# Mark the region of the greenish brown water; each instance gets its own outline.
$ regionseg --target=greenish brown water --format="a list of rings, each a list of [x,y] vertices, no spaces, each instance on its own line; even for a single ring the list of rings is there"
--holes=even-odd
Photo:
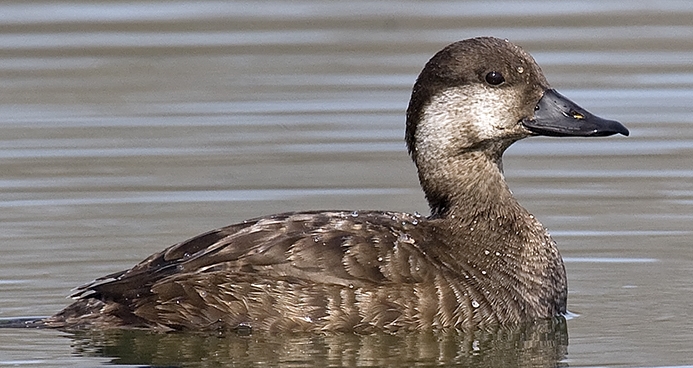
[[[384,336],[156,336],[140,333],[65,334],[59,331],[0,329],[0,366],[173,365],[389,366],[454,364],[474,366],[693,366],[693,38],[693,4],[684,1],[484,2],[84,2],[2,2],[0,15],[0,318],[50,315],[65,306],[71,289],[96,277],[127,268],[164,247],[207,230],[259,215],[305,209],[383,209],[426,213],[426,206],[403,143],[404,113],[414,79],[428,58],[448,43],[468,37],[491,35],[510,39],[533,54],[556,89],[596,114],[624,122],[632,136],[600,139],[529,139],[509,148],[505,161],[506,176],[516,196],[551,230],[565,258],[569,281],[569,309],[578,315],[566,324],[467,336],[457,333]]]

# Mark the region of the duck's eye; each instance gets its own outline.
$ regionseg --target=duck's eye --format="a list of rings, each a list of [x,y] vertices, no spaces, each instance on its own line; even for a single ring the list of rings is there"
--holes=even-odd
[[[500,72],[492,71],[485,76],[485,81],[491,85],[499,85],[506,81],[505,80],[503,76]]]

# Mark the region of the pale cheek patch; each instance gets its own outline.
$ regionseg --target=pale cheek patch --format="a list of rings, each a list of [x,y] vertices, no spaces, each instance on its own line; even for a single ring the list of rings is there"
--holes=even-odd
[[[467,145],[469,140],[474,134],[464,122],[462,114],[454,108],[455,106],[464,105],[465,95],[454,96],[448,93],[444,93],[433,98],[431,102],[426,108],[422,117],[422,121],[418,124],[416,133],[417,149],[427,152],[430,158],[435,159],[441,159],[432,156],[440,155],[445,148],[450,148],[457,145]]]
[[[482,140],[492,139],[503,135],[503,131],[515,126],[516,122],[508,112],[514,97],[509,90],[488,87],[478,84],[460,87],[450,88],[433,97],[430,104],[426,108],[423,115],[423,120],[417,128],[416,138],[418,148],[430,153],[439,151],[442,147],[448,147],[452,149],[460,149]]]

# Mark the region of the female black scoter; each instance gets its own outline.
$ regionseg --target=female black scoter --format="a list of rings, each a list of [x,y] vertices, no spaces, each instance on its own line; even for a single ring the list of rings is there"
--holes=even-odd
[[[406,142],[432,213],[428,217],[388,211],[337,211],[284,213],[248,220],[203,234],[154,254],[129,270],[108,275],[78,289],[75,302],[57,314],[40,322],[45,326],[69,329],[98,328],[142,328],[162,331],[185,330],[250,329],[254,331],[353,331],[365,333],[379,331],[483,328],[557,316],[566,312],[567,281],[563,261],[548,231],[514,199],[502,175],[502,154],[513,142],[529,136],[590,136],[629,135],[621,123],[595,117],[551,88],[532,56],[504,39],[476,38],[453,43],[436,54],[425,66],[414,85],[406,116]]]

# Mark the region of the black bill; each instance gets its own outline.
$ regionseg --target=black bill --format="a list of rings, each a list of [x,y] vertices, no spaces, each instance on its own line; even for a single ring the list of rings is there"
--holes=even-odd
[[[603,119],[590,113],[553,89],[547,89],[538,103],[536,109],[533,119],[527,119],[522,122],[525,127],[533,133],[537,135],[550,136],[608,136],[616,134],[629,135],[628,129],[620,123],[616,121]]]

